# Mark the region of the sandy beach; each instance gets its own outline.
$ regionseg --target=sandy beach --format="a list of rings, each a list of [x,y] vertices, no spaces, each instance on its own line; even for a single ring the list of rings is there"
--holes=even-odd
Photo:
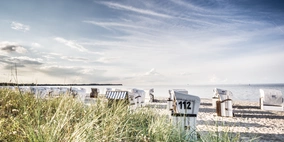
[[[246,141],[256,138],[255,142],[256,141],[266,142],[269,141],[284,141],[284,112],[278,111],[272,111],[260,110],[257,102],[235,101],[233,103],[235,117],[222,117],[216,116],[216,110],[212,106],[211,99],[201,99],[200,107],[197,119],[197,128],[200,133],[206,133],[212,131],[216,131],[217,128],[219,132],[220,131],[224,131],[229,132],[233,134],[240,134],[241,140]]]
[[[199,110],[197,117],[197,130],[201,135],[205,134],[219,131],[220,132],[228,132],[228,134],[234,136],[240,134],[240,141],[245,141],[268,142],[284,142],[284,111],[274,111],[260,110],[258,102],[238,101],[233,101],[233,107],[234,117],[223,117],[217,116],[216,109],[212,107],[212,100],[208,99],[202,98]],[[160,105],[156,105],[156,108],[166,109],[166,100],[161,98],[157,100]],[[163,111],[163,113],[167,114],[167,111]]]

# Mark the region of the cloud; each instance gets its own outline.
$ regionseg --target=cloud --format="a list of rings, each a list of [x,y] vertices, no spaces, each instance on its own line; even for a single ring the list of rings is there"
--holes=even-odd
[[[146,85],[144,84],[150,85],[159,84],[159,85],[163,84],[167,84],[168,82],[169,81],[167,76],[165,76],[158,72],[153,68],[149,71],[144,73],[136,74],[135,74],[131,76],[127,76],[122,78],[121,81],[122,82],[126,84],[142,84]]]
[[[101,4],[103,4],[109,7],[114,9],[123,10],[135,12],[141,14],[143,14],[153,16],[165,18],[172,18],[172,16],[165,14],[159,13],[151,10],[147,10],[134,7],[120,4],[116,3],[108,2],[101,2]]]
[[[216,75],[212,75],[210,78],[210,82],[213,83],[219,82],[220,80]]]
[[[55,65],[51,65],[49,66],[44,66],[40,68],[40,72],[41,71],[47,74],[55,76],[64,76],[68,75],[67,76],[71,75],[74,76],[74,75],[76,76],[82,73],[80,72],[81,68],[76,67],[72,66],[61,66]]]
[[[194,73],[187,72],[183,72],[178,75],[183,76],[192,76],[193,74]]]
[[[81,67],[71,66],[65,66],[52,65],[48,66],[43,66],[38,70],[41,72],[45,74],[45,75],[49,75],[51,77],[63,78],[67,78],[72,81],[73,84],[75,80],[77,84],[78,82],[87,83],[96,83],[94,82],[106,83],[107,81],[111,81],[107,83],[109,83],[113,80],[117,80],[119,78],[107,76],[104,75],[106,71],[106,70],[97,69],[88,67],[84,67],[80,66]]]
[[[25,56],[14,57],[2,56],[0,54],[0,62],[4,63],[6,65],[6,69],[10,69],[11,65],[13,66],[16,65],[18,67],[35,66],[39,66],[43,64],[42,59],[38,58],[32,58]]]
[[[25,25],[21,23],[16,22],[12,22],[11,24],[11,28],[15,30],[21,31],[25,32],[30,30],[30,27],[27,25]]]
[[[179,0],[169,0],[172,2],[178,5],[185,7],[190,10],[201,12],[208,12],[208,10],[193,4],[188,1],[187,2]],[[212,12],[211,10],[210,12]]]
[[[137,28],[141,29],[141,28],[145,29],[145,27],[134,25],[122,23],[110,22],[105,22],[89,21],[84,21],[82,22],[92,24],[103,27],[104,28],[109,29],[109,27],[119,27],[132,28],[137,29]]]
[[[0,42],[0,54],[1,52],[2,51],[8,53],[16,52],[22,54],[26,53],[27,52],[27,48],[26,50],[25,48],[21,46],[16,43],[12,42],[4,41],[5,42]]]
[[[7,46],[2,48],[1,50],[9,52],[13,52],[16,51],[17,46],[13,45],[9,45]]]
[[[33,43],[32,44],[33,47],[39,47],[37,48],[42,47],[39,43],[38,43],[35,42]]]
[[[12,60],[15,60],[22,64],[36,65],[40,65],[44,63],[41,62],[44,61],[40,58],[33,58],[25,56],[21,56],[19,57],[11,57]]]
[[[162,75],[156,71],[155,68],[152,68],[152,69],[144,74],[147,76],[155,76]]]
[[[88,61],[88,59],[87,58],[77,57],[66,56],[62,56],[61,59],[63,59],[71,61]]]
[[[120,58],[121,57],[102,57],[97,60],[96,61],[96,62],[105,63],[110,63]]]
[[[65,45],[78,50],[82,52],[86,52],[87,50],[87,49],[83,47],[83,46],[79,44],[74,41],[68,40],[65,39],[60,37],[57,37],[53,39],[61,43],[65,44]]]
[[[102,55],[104,53],[98,52],[96,52],[90,51],[84,47],[80,44],[77,43],[77,42],[70,40],[65,39],[61,37],[57,37],[53,39],[57,41],[57,42],[65,44],[65,45],[74,49],[76,49],[82,52],[86,52],[94,54],[98,54]]]

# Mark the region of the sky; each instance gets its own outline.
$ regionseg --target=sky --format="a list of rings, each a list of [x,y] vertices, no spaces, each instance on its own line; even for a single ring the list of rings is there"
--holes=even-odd
[[[284,83],[284,0],[278,0],[185,0],[102,0],[1,0],[0,9],[0,82],[37,83],[121,83],[125,85],[163,85],[230,84],[277,83]]]

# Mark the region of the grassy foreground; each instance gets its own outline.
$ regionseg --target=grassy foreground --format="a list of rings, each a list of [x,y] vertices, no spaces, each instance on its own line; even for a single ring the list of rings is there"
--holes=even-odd
[[[110,107],[102,100],[98,100],[96,104],[89,106],[85,105],[73,98],[68,96],[63,96],[58,98],[46,99],[36,99],[32,94],[20,94],[19,92],[6,89],[0,89],[0,141],[42,141],[46,142],[67,141],[126,141],[132,142],[133,141],[164,141],[179,142],[188,141],[185,134],[174,128],[168,121],[166,117],[158,115],[153,109],[146,108],[133,112],[128,111],[126,105],[122,104],[116,104],[115,107]],[[211,140],[201,138],[197,141],[215,141],[213,135],[209,136]],[[232,141],[228,138],[224,138],[220,141]]]

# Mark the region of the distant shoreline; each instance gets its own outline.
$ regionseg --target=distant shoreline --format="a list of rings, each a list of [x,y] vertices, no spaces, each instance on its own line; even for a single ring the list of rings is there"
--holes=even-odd
[[[0,86],[122,86],[122,84],[100,84],[96,83],[82,84],[43,84],[27,83],[18,83],[20,84],[14,83],[0,83]]]

